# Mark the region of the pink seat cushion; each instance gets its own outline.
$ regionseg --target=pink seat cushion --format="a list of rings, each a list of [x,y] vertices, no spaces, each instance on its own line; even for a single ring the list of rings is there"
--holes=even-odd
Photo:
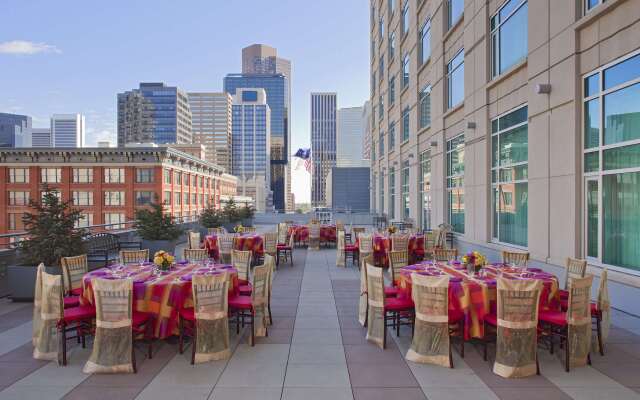
[[[358,247],[355,245],[346,245],[345,247],[345,251],[351,252],[358,251]]]
[[[78,307],[79,305],[79,296],[67,296],[63,298],[64,307],[65,309],[73,307]]]
[[[243,296],[239,295],[241,296],[235,296],[229,299],[228,304],[229,308],[244,309],[252,309],[252,304],[251,297],[249,296]]]
[[[414,306],[413,302],[409,299],[401,299],[392,297],[385,299],[385,304],[384,308],[388,311],[398,311],[409,310],[413,308]]]
[[[245,285],[243,285],[239,286],[238,290],[240,294],[240,295],[245,296],[250,296],[250,295],[252,291],[252,286],[249,284]]]
[[[83,294],[83,290],[81,286],[80,288],[77,288],[70,291],[71,294],[77,296],[81,296]]]
[[[559,295],[561,299],[568,299],[569,295],[569,292],[565,290],[559,290]]]
[[[287,245],[283,244],[278,244],[277,247],[278,250],[291,250],[291,247]]]
[[[492,313],[491,313],[484,316],[484,322],[488,324],[493,326],[497,326],[497,315]]]
[[[567,326],[566,314],[560,311],[544,310],[539,313],[539,320],[548,323],[555,325],[562,326]]]
[[[79,306],[75,307],[68,308],[64,310],[64,319],[65,323],[69,323],[78,321],[91,319],[95,317],[96,313],[94,306]]]
[[[184,308],[180,310],[180,316],[184,319],[190,321],[195,321],[194,308]]]
[[[386,286],[384,288],[384,293],[385,297],[395,297],[398,295],[399,291],[400,290],[396,287],[392,287]]]

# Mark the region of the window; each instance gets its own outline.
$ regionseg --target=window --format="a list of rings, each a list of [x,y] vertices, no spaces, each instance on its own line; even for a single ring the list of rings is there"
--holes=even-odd
[[[57,191],[59,190],[55,190],[50,193],[58,199],[58,201],[61,201],[62,197],[61,192]],[[41,191],[40,196],[41,201],[44,201],[45,193],[47,192],[42,192]]]
[[[384,197],[385,196],[384,189],[384,178],[382,174],[380,175],[379,184],[379,196],[380,209],[381,213],[384,213],[384,204],[385,206]]]
[[[150,183],[154,182],[154,170],[151,168],[137,168],[136,171],[136,182],[139,183]]]
[[[164,183],[167,184],[171,184],[171,179],[170,170],[166,169],[163,170]]]
[[[464,135],[460,135],[447,141],[447,173],[448,213],[448,221],[453,227],[453,231],[459,233],[464,233],[465,229],[464,222],[465,222],[464,203]]]
[[[528,223],[528,140],[527,107],[525,106],[492,120],[491,126],[492,132],[492,192],[493,238],[500,242],[526,247],[528,243],[527,235]]]
[[[430,100],[431,86],[427,84],[419,93],[419,126],[421,129],[430,126]]]
[[[192,193],[191,196],[191,204],[193,205],[197,205],[197,195],[194,193]]]
[[[182,173],[177,171],[174,171],[174,184],[181,185],[182,183]]]
[[[527,38],[528,24],[528,4],[526,0],[510,0],[505,3],[491,19],[490,25],[491,29],[492,69],[492,77],[498,76],[522,60],[527,57],[528,42]]]
[[[194,175],[191,175],[191,186],[193,187],[197,187],[197,183],[198,177]]]
[[[373,172],[371,179],[371,192],[372,206],[372,210],[374,210],[377,212],[382,212],[384,211],[378,209],[376,205],[376,201],[377,197],[376,195],[377,185],[377,174]]]
[[[73,204],[76,206],[93,206],[94,202],[93,199],[93,192],[91,191],[74,191],[72,192],[72,196]]]
[[[124,183],[125,181],[125,175],[124,168],[105,168],[104,171],[104,182],[107,183]]]
[[[41,171],[41,182],[44,183],[60,183],[61,181],[61,168],[42,168]]]
[[[636,53],[601,68],[584,78],[584,166],[585,192],[584,231],[586,256],[595,261],[611,266],[640,271],[640,228],[640,142],[640,54]]]
[[[464,99],[464,50],[460,50],[454,58],[447,64],[447,82],[448,94],[447,99],[448,110],[461,103]]]
[[[375,161],[376,159],[376,143],[374,142],[372,142],[371,147],[371,161]]]
[[[29,183],[29,169],[27,168],[9,168],[9,182],[12,183]]]
[[[104,191],[104,206],[125,206],[125,191]]]
[[[136,206],[144,206],[153,204],[154,192],[150,191],[137,191],[135,192],[136,198]]]
[[[405,0],[402,7],[401,27],[403,36],[407,34],[409,30],[409,4],[408,0]]]
[[[419,62],[421,66],[423,64],[429,59],[431,50],[430,45],[431,36],[430,29],[430,19],[427,19],[422,27],[420,32],[419,47]]]
[[[382,131],[380,132],[379,145],[379,153],[380,157],[383,157],[384,155],[384,132]]]
[[[408,106],[403,110],[402,115],[402,142],[408,141],[410,136],[410,110]]]
[[[379,120],[382,120],[384,115],[384,102],[382,94],[380,96],[379,94],[378,116]]]
[[[584,0],[585,2],[585,12],[587,12],[591,10],[597,6],[604,3],[606,1],[604,0]]]
[[[384,35],[384,20],[383,16],[380,16],[379,20],[379,24],[378,28],[379,32],[379,39],[380,43],[382,42]]]
[[[396,7],[396,1],[394,0],[390,0],[388,1],[389,9],[389,14],[390,16],[393,15],[394,12]]]
[[[402,202],[403,218],[406,219],[410,217],[410,198],[409,189],[410,185],[409,180],[410,174],[409,163],[406,161],[402,170],[402,175],[401,190]]]
[[[405,54],[402,60],[402,84],[403,89],[407,87],[409,84],[409,75],[410,69],[409,71],[410,66],[409,65],[410,59],[408,54]]]
[[[376,82],[376,73],[375,69],[372,73],[371,80],[371,89],[372,95],[375,94]],[[375,113],[374,114],[375,116]]]
[[[8,204],[14,206],[24,206],[29,204],[29,200],[30,196],[28,191],[10,191],[8,194]]]
[[[104,225],[110,225],[104,228],[110,230],[117,229],[124,229],[124,222],[126,222],[125,215],[124,213],[104,213]]]
[[[384,55],[380,55],[379,62],[379,79],[381,82],[384,78],[385,65],[384,60]]]
[[[9,230],[18,231],[23,231],[24,229],[24,224],[22,220],[24,214],[22,213],[9,213],[8,216],[8,228]]]
[[[388,142],[389,140],[388,148],[389,146],[389,151],[392,151],[395,147],[395,122],[393,121],[389,123],[388,132],[388,137],[389,135]]]
[[[395,102],[395,76],[391,76],[389,80],[389,106],[393,105]]]
[[[396,218],[395,217],[395,169],[396,168],[392,167],[389,170],[389,176],[388,174],[389,184],[389,197],[390,195],[389,204],[389,217],[392,219]]]
[[[420,225],[423,230],[431,229],[430,219],[431,221],[431,202],[430,183],[431,165],[430,152],[426,151],[420,154],[420,169],[419,184],[421,209],[420,218]]]
[[[395,32],[391,32],[389,36],[388,42],[389,50],[388,49],[389,57],[389,64],[391,64],[391,59],[392,61],[395,56],[396,44],[396,37]]]
[[[462,17],[464,10],[464,0],[447,0],[448,24],[448,29],[451,29],[458,21]]]
[[[185,206],[189,204],[189,194],[185,192],[183,192],[183,205],[185,205]]]
[[[93,181],[93,168],[73,168],[73,182],[76,183],[92,183]]]
[[[75,222],[75,228],[85,228],[89,227],[93,225],[93,213],[82,213],[80,214],[80,218],[79,220]]]
[[[174,196],[175,205],[179,206],[181,205],[181,201],[182,197],[180,192],[176,192],[175,191]]]
[[[163,205],[168,206],[172,205],[171,204],[171,199],[172,195],[171,191],[164,191],[163,196]]]

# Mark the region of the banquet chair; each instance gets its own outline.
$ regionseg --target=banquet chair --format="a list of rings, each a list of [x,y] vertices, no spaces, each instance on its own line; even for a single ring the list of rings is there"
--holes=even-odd
[[[409,237],[409,235],[403,234],[395,233],[391,235],[391,250],[394,251],[408,251]]]
[[[281,258],[283,262],[289,261],[292,267],[293,265],[293,258],[294,236],[293,231],[289,237],[289,238],[287,243],[283,244],[278,244],[276,247],[276,265],[279,265]]]
[[[357,265],[358,253],[358,248],[356,245],[348,244],[346,242],[346,236],[344,230],[337,230],[337,256],[336,265],[345,267],[348,259],[350,258],[352,263],[353,264]]]
[[[456,260],[458,256],[458,251],[457,249],[435,248],[434,251],[434,257],[433,257],[435,261],[443,262],[447,262],[450,260]]]
[[[384,281],[382,269],[367,263],[367,285],[368,307],[367,334],[367,340],[372,342],[384,349],[386,348],[386,333],[387,327],[395,327],[397,337],[400,333],[400,326],[403,325],[413,326],[414,306],[412,300],[407,298],[390,297],[386,297],[384,293]]]
[[[318,223],[311,223],[308,228],[309,232],[308,244],[308,248],[314,250],[319,250],[320,248],[320,224]]]
[[[199,249],[200,247],[200,233],[198,232],[197,232],[192,231],[188,232],[188,248],[191,249]]]
[[[229,278],[226,271],[215,275],[192,275],[192,295],[194,307],[181,309],[179,315],[179,353],[184,354],[184,339],[187,335],[192,338],[192,345],[191,364],[226,359],[231,356],[228,321],[228,296]]]
[[[487,349],[490,338],[495,339],[496,343],[496,355],[493,368],[495,374],[505,378],[519,378],[540,374],[537,350],[539,301],[543,286],[542,281],[534,279],[526,280],[507,279],[501,277],[497,278],[497,314],[489,314],[484,317],[484,360],[487,361]],[[489,330],[496,334],[489,335]]]
[[[231,253],[231,263],[234,268],[238,271],[238,279],[240,283],[245,285],[249,283],[249,274],[251,263],[251,251],[243,251],[234,249]]]
[[[345,230],[343,221],[339,220],[336,220],[335,224],[336,226],[336,230],[340,230],[344,231]]]
[[[359,313],[358,318],[360,323],[363,327],[367,327],[368,303],[368,295],[366,265],[369,264],[374,265],[373,254],[369,254],[365,257],[361,257],[360,276],[360,285],[359,308]]]
[[[244,234],[245,233],[256,233],[256,227],[243,227]]]
[[[273,281],[275,274],[275,259],[273,256],[266,254],[264,258],[264,264],[267,268],[268,272],[267,288],[266,307],[266,318],[269,324],[269,325],[273,325],[273,321],[271,309],[271,297],[272,293]]]
[[[145,249],[143,250],[121,250],[119,253],[119,263],[124,265],[129,264],[138,264],[149,261],[149,249]]]
[[[194,263],[204,261],[209,259],[208,251],[205,249],[186,249],[186,247],[183,251],[183,259],[189,262]]]
[[[267,289],[269,278],[269,268],[265,265],[255,266],[253,273],[253,280],[251,296],[237,295],[230,298],[228,303],[230,315],[235,316],[236,328],[236,333],[239,333],[240,325],[244,326],[247,317],[251,328],[250,341],[252,348],[255,344],[255,336],[268,335],[267,320],[266,316],[267,310]]]
[[[570,257],[566,259],[565,272],[565,277],[564,290],[560,292],[561,298],[568,298],[568,288],[569,280],[573,278],[581,278],[585,277],[587,266],[587,261],[585,260],[570,258]]]
[[[464,313],[460,311],[451,311],[448,306],[449,276],[427,276],[413,272],[411,276],[412,284],[412,298],[415,305],[415,317],[412,343],[405,357],[409,361],[420,363],[428,363],[453,368],[452,348],[451,343],[452,337],[459,337],[461,341],[460,355],[464,359]]]
[[[529,252],[518,252],[502,251],[502,260],[503,264],[510,264],[515,265],[521,267],[526,267],[529,259]]]
[[[606,268],[601,273],[598,293],[596,302],[591,304],[591,315],[593,320],[594,318],[596,325],[596,331],[598,343],[598,348],[600,355],[604,356],[604,344],[608,336],[610,328],[611,313],[610,308],[610,303],[608,291],[608,272]]]
[[[82,294],[83,290],[83,277],[88,271],[87,254],[73,257],[61,257],[61,266],[63,281],[63,302],[65,308],[74,307],[79,305],[79,298]]]
[[[567,311],[544,310],[539,312],[539,319],[543,335],[549,340],[551,354],[554,350],[554,338],[559,338],[561,345],[564,345],[565,353],[565,369],[568,373],[570,368],[587,364],[591,364],[590,354],[592,330],[590,296],[593,276],[589,275],[583,278],[569,278],[569,294]]]
[[[278,232],[268,232],[263,235],[264,243],[264,254],[273,256],[271,257],[276,257],[278,241]]]
[[[399,286],[399,276],[400,270],[408,265],[408,251],[404,250],[397,251],[392,251],[388,253],[389,257],[389,276],[393,286]]]
[[[153,319],[149,313],[133,312],[133,281],[129,279],[120,279],[116,280],[95,278],[91,282],[94,297],[96,325],[92,352],[82,371],[87,374],[102,373],[137,373],[135,355],[134,342],[138,340],[146,340],[148,357],[152,359],[152,345],[149,332],[152,327]]]
[[[217,236],[220,258],[219,262],[226,263],[230,262],[233,249],[234,238],[234,234],[225,234],[227,233]]]
[[[361,264],[360,259],[365,258],[373,254],[373,237],[371,234],[367,234],[363,232],[359,234],[357,238],[358,250],[358,268],[361,268]],[[374,264],[373,260],[371,263]]]
[[[353,227],[351,231],[354,236],[353,239],[356,240],[358,239],[359,235],[360,235],[366,232],[366,229],[363,227]]]
[[[425,232],[424,235],[424,239],[425,259],[427,256],[427,254],[432,257],[433,257],[433,253],[435,248],[438,247],[437,244],[437,232],[433,231],[429,231],[431,232]]]
[[[277,244],[285,244],[288,238],[289,226],[285,223],[279,223],[278,225],[277,238]]]
[[[80,337],[83,349],[85,345],[85,336],[90,333],[92,322],[96,314],[93,306],[80,306],[67,308],[63,308],[63,288],[61,275],[46,274],[44,265],[40,264],[38,268],[36,286],[36,296],[33,307],[40,310],[39,318],[34,323],[33,341],[34,347],[33,358],[44,360],[58,360],[64,367],[67,363],[67,340]],[[75,331],[77,335],[67,337],[67,333]]]

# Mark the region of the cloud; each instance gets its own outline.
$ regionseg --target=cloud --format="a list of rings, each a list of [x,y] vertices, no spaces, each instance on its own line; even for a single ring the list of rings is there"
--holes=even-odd
[[[0,42],[0,54],[29,55],[37,54],[42,53],[54,53],[59,54],[63,52],[55,46],[44,43],[36,43],[28,41],[18,40],[13,40],[15,41]]]

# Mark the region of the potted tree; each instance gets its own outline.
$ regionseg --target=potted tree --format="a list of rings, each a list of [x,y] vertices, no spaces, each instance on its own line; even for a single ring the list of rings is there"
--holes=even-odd
[[[208,228],[216,228],[221,226],[223,222],[223,216],[220,210],[215,209],[211,204],[205,209],[203,210],[200,216],[200,225],[202,228],[200,232],[203,237],[208,234]]]
[[[35,211],[24,213],[22,220],[28,237],[24,240],[19,242],[17,248],[19,265],[7,266],[9,286],[11,289],[13,301],[33,301],[37,265],[44,263],[49,273],[60,274],[60,261],[62,257],[81,255],[85,252],[84,238],[87,233],[81,229],[76,229],[77,222],[82,219],[80,210],[72,208],[71,203],[60,200],[58,191],[45,185],[43,189],[41,201],[30,200],[29,205]]]
[[[253,219],[255,212],[255,211],[251,206],[247,205],[245,205],[240,209],[238,213],[242,224],[244,226],[252,226],[253,224]]]
[[[171,215],[164,213],[163,206],[156,201],[148,208],[137,209],[135,213],[136,220],[134,226],[142,240],[142,249],[148,248],[151,259],[157,251],[163,250],[169,253],[174,253],[177,242],[183,231],[174,221]]]
[[[233,199],[229,199],[225,204],[222,212],[224,221],[223,225],[228,232],[232,232],[237,224],[241,220],[240,216],[239,211]]]

